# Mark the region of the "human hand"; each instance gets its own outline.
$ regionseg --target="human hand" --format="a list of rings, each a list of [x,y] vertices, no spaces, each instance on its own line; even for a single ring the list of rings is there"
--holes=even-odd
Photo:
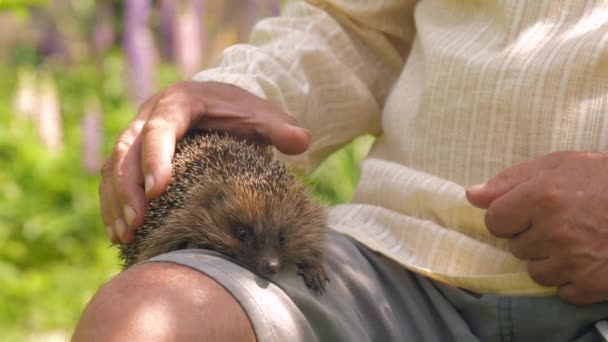
[[[485,221],[488,230],[495,236],[508,239],[510,250],[515,257],[528,261],[528,272],[533,280],[542,285],[558,287],[558,296],[568,302],[581,305],[608,300],[608,155],[599,153],[569,152],[559,152],[506,169],[483,185],[474,186],[467,189],[466,196],[473,205],[486,210]]]
[[[235,86],[214,82],[198,82],[182,81],[174,84],[157,93],[143,104],[135,119],[119,137],[103,167],[99,191],[102,219],[107,228],[110,239],[113,243],[128,243],[134,239],[134,229],[142,224],[147,205],[147,198],[156,198],[164,191],[170,180],[172,168],[171,164],[176,142],[190,129],[210,129],[227,131],[231,134],[265,145],[271,144],[283,153],[294,154],[305,152],[310,142],[310,135],[306,130],[298,126],[294,119],[273,104]]]

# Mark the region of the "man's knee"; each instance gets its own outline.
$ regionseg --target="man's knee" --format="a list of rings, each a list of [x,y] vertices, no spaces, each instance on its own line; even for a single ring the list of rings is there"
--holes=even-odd
[[[132,268],[116,277],[98,291],[84,311],[74,335],[74,341],[157,341],[172,340],[187,341],[194,340],[217,341],[256,341],[252,327],[244,311],[235,299],[217,282],[205,275],[186,267],[168,263],[146,263]]]

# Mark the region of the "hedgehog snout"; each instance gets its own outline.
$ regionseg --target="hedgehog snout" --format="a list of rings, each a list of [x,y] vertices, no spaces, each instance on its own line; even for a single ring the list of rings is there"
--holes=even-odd
[[[260,268],[261,268],[261,272],[266,275],[271,276],[275,275],[280,269],[281,264],[280,261],[279,257],[275,255],[270,255],[272,256],[268,256],[262,257]]]

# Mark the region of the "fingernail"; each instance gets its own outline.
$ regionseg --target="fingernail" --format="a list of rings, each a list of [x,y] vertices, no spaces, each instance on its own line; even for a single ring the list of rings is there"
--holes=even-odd
[[[114,240],[115,233],[113,227],[111,225],[107,225],[106,227],[107,233],[110,239],[110,240]]]
[[[470,191],[475,192],[481,190],[487,184],[483,183],[481,184],[479,184],[473,185],[467,188],[467,191],[472,192]]]
[[[149,193],[154,186],[155,185],[155,181],[153,176],[151,175],[153,174],[148,174],[145,178],[145,191],[148,196],[149,194]]]
[[[310,131],[304,128],[301,129],[304,131],[310,138],[311,136],[311,135]]]
[[[125,204],[123,208],[123,212],[128,225],[131,227],[136,216],[136,213],[132,207],[128,204]]]
[[[127,227],[125,223],[122,219],[118,219],[115,221],[115,225],[117,229],[117,232],[121,240],[123,240]]]

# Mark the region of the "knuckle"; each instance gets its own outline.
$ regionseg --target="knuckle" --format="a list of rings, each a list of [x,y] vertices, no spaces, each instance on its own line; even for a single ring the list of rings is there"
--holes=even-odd
[[[112,185],[114,189],[114,193],[117,197],[121,197],[120,195],[124,192],[125,188],[128,184],[128,177],[129,170],[125,166],[125,164],[121,163],[115,165],[113,169],[113,174],[112,181],[107,183]]]
[[[301,127],[301,126],[297,120],[293,116],[285,114],[286,115],[283,115],[285,121],[289,124],[293,126]]]
[[[130,185],[127,173],[129,173],[124,168],[120,167],[116,167],[114,171],[114,177],[113,181],[114,195],[116,199],[120,202],[125,199],[125,195],[127,190],[128,190]]]
[[[527,269],[528,269],[528,273],[531,279],[537,283],[544,286],[549,286],[554,285],[552,281],[551,280],[550,273],[540,267],[536,266],[537,264],[533,262],[528,262]]]
[[[554,183],[550,183],[544,182],[544,184],[541,184],[540,189],[541,189],[538,195],[537,199],[544,208],[551,208],[557,206],[562,202],[564,194],[560,187]]]
[[[183,81],[179,81],[170,85],[165,88],[161,97],[159,101],[163,101],[164,99],[171,98],[177,96],[181,96],[184,92],[187,87],[187,82]]]
[[[125,170],[122,166],[118,165],[116,165],[113,170],[113,183],[115,186],[116,191],[119,192],[122,188],[122,181],[126,174]]]
[[[563,222],[560,224],[555,225],[552,229],[548,230],[547,234],[547,238],[557,244],[565,248],[574,244],[578,239],[577,229],[571,224],[567,222]],[[568,251],[568,249],[563,249],[562,252],[563,253]]]
[[[521,171],[515,168],[505,170],[504,172],[499,173],[489,180],[487,184],[489,186],[497,188],[509,188],[513,178],[517,178],[517,174]]]
[[[128,152],[130,148],[133,143],[134,138],[132,136],[129,131],[125,131],[124,133],[119,136],[114,146],[113,150],[113,154],[115,158],[120,159]]]
[[[155,116],[146,122],[143,127],[142,132],[144,136],[148,136],[153,133],[166,128],[168,119],[166,118],[167,114],[163,112],[161,113],[155,114]]]
[[[501,221],[499,212],[494,208],[490,207],[486,212],[484,217],[484,221],[486,226],[490,233],[496,236],[498,236],[502,235],[502,232],[500,228],[500,223]]]
[[[513,256],[514,256],[519,259],[523,259],[522,260],[526,259],[527,254],[525,252],[525,248],[523,248],[521,244],[516,241],[512,239],[510,240],[509,241],[509,249]]]
[[[122,197],[119,195],[123,194],[124,190],[128,183],[127,183],[125,175],[125,171],[121,168],[116,168],[115,170],[115,174],[116,176],[114,180],[115,195],[119,196],[117,197]]]

